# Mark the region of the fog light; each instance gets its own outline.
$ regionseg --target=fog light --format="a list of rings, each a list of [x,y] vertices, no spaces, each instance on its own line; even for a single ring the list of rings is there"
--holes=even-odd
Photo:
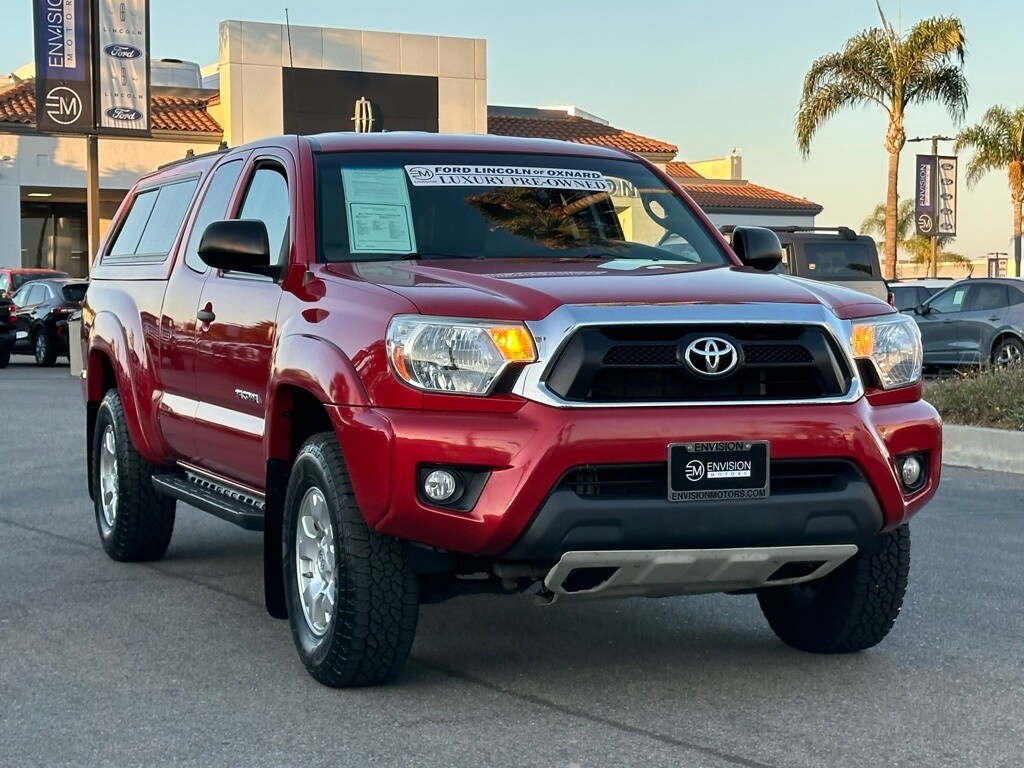
[[[914,489],[920,485],[923,478],[923,467],[918,457],[914,456],[910,456],[903,459],[900,468],[901,479],[905,487],[909,489]]]
[[[445,470],[432,470],[425,478],[423,482],[423,491],[426,497],[437,503],[443,503],[452,499],[455,495],[458,489],[457,479],[452,472]]]

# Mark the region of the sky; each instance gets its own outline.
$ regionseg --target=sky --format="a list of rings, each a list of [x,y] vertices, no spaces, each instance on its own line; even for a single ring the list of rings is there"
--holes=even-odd
[[[525,106],[572,104],[606,119],[617,127],[677,144],[681,160],[701,160],[741,150],[745,178],[823,204],[817,224],[858,226],[885,194],[886,156],[883,145],[887,117],[879,107],[841,112],[817,134],[806,162],[796,147],[792,128],[803,76],[815,57],[840,49],[848,37],[879,22],[875,0],[517,0],[513,3],[484,0],[376,0],[366,3],[316,0],[151,0],[152,55],[211,63],[217,58],[217,23],[225,18],[283,23],[286,5],[293,24],[486,38],[488,47],[488,103]],[[964,22],[968,44],[965,72],[971,87],[967,123],[977,122],[988,107],[998,103],[1014,108],[1024,103],[1020,34],[1024,5],[1018,0],[901,0],[881,0],[893,24],[908,29],[921,17],[955,15]],[[956,251],[977,259],[992,251],[1011,251],[1011,209],[1005,173],[993,172],[972,188],[961,187]],[[0,69],[11,70],[32,59],[31,0],[2,0],[0,34]],[[906,118],[907,137],[954,134],[957,128],[941,107],[912,107]],[[914,153],[931,151],[928,144],[908,144],[901,157],[900,195],[911,197]]]

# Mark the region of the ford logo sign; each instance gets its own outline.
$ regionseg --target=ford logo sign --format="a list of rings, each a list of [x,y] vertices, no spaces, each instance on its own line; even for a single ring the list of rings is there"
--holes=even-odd
[[[140,111],[129,107],[113,107],[106,110],[105,114],[110,118],[117,121],[126,122],[132,122],[141,120],[143,116]]]
[[[120,59],[126,59],[130,60],[142,57],[142,51],[134,46],[123,44],[111,44],[104,48],[105,54],[113,58]]]

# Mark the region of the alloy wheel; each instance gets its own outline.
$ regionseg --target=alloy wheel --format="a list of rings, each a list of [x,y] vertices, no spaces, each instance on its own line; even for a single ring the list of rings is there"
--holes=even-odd
[[[109,424],[105,428],[101,441],[99,462],[100,498],[101,513],[100,518],[101,529],[104,535],[109,535],[116,523],[118,500],[118,464],[114,426]]]
[[[325,497],[319,488],[311,487],[303,496],[296,522],[295,559],[299,596],[305,620],[311,632],[319,638],[326,634],[336,613],[337,591],[337,563],[334,536],[330,513]]]
[[[1014,344],[1005,343],[998,350],[995,362],[1000,366],[1018,366],[1024,363],[1024,353],[1022,353],[1021,348]]]

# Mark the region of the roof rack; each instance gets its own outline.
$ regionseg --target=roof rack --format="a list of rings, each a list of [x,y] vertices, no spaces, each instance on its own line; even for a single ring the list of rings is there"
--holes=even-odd
[[[180,159],[167,162],[158,166],[158,170],[161,170],[190,162],[197,159],[218,155],[226,152],[229,148],[226,141],[222,140],[217,149],[197,155],[192,148],[187,150],[184,157]]]
[[[844,226],[832,227],[812,227],[789,225],[791,226],[763,226],[765,228],[778,233],[785,233],[789,234],[803,232],[836,232],[846,239],[853,240],[858,237],[857,233],[852,229]],[[718,229],[724,234],[731,234],[737,225],[723,225]]]

